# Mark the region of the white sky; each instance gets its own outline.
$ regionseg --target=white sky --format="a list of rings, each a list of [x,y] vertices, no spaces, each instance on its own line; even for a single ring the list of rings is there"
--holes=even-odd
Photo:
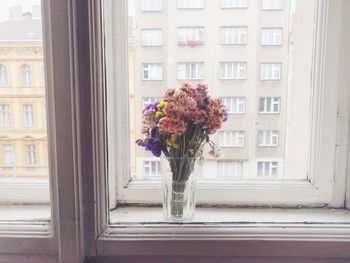
[[[9,18],[9,7],[16,5],[21,5],[23,8],[23,12],[30,11],[31,11],[33,5],[40,5],[41,1],[42,0],[0,0],[0,21],[8,20]]]

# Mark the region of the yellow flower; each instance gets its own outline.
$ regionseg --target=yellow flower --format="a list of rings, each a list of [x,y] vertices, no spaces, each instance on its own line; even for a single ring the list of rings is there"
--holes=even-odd
[[[162,110],[166,104],[164,101],[162,101],[156,106],[157,110]]]
[[[173,142],[170,138],[166,140],[166,143],[169,147],[177,149],[179,148],[179,144],[178,144],[174,142]]]
[[[156,118],[160,118],[164,116],[164,113],[160,111],[157,111],[155,114]]]

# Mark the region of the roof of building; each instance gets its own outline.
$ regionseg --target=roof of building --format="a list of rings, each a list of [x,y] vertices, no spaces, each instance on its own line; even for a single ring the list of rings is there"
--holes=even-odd
[[[42,41],[42,26],[41,19],[28,17],[24,17],[21,19],[11,20],[5,21],[0,23],[0,41]]]

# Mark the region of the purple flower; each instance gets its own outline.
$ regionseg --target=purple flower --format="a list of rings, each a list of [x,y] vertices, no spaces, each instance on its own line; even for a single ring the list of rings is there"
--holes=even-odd
[[[139,147],[140,146],[144,147],[146,151],[148,151],[152,152],[153,155],[157,157],[160,157],[162,150],[164,147],[162,143],[159,139],[149,138],[144,139],[146,140],[137,140],[136,143]]]
[[[144,112],[147,110],[151,109],[155,111],[156,110],[156,106],[160,103],[158,102],[153,103],[149,104],[143,109],[143,113]]]
[[[225,123],[228,119],[228,114],[226,111],[224,114],[224,118],[223,120]]]

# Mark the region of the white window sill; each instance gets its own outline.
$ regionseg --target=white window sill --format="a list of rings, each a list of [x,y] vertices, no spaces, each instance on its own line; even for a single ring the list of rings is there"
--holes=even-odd
[[[193,220],[185,223],[193,224],[200,223],[242,223],[246,224],[263,223],[285,223],[308,224],[349,224],[350,228],[350,211],[341,209],[316,208],[312,209],[294,209],[272,208],[222,208],[214,207],[212,208],[196,208],[195,216]],[[131,207],[120,207],[110,212],[110,220],[111,224],[122,224],[133,223],[149,224],[159,223],[169,223],[163,219],[162,210],[160,207]]]
[[[49,205],[0,205],[0,222],[3,221],[49,221],[51,217],[51,209]]]

